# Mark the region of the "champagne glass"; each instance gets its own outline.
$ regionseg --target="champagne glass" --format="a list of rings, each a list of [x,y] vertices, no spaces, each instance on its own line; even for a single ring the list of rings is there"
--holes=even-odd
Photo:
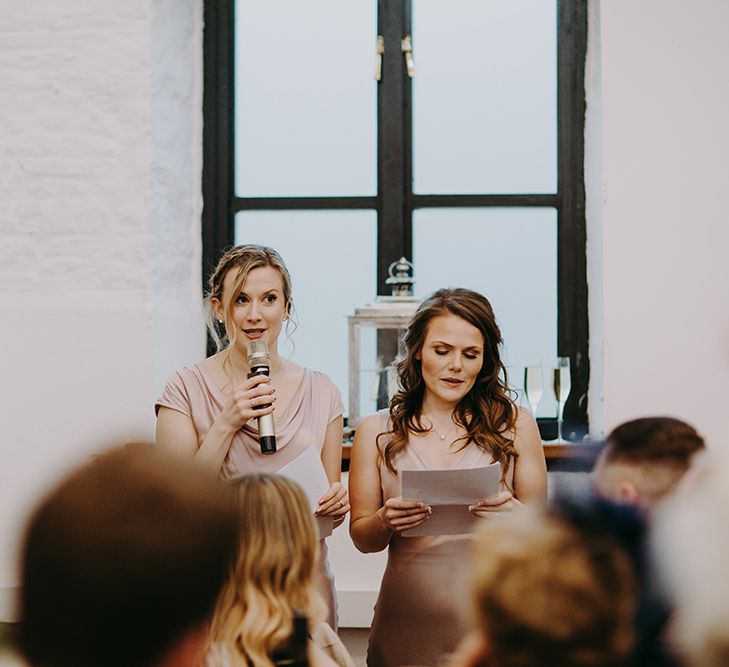
[[[525,395],[530,405],[534,418],[537,419],[537,408],[543,394],[542,366],[541,365],[532,365],[525,367],[524,376],[524,387]]]
[[[554,385],[553,383],[554,394],[558,404],[558,413],[557,417],[558,431],[557,442],[564,442],[562,434],[563,418],[563,413],[566,401],[570,393],[571,389],[570,361],[569,357],[557,357],[557,367],[553,369],[554,377]]]

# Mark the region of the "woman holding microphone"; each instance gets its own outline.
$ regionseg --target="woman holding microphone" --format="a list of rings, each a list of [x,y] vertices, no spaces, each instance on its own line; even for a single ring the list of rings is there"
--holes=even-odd
[[[316,449],[330,486],[319,502],[316,513],[341,522],[349,509],[347,489],[341,484],[342,420],[343,406],[339,392],[330,379],[322,373],[300,366],[281,356],[278,351],[278,338],[284,324],[291,317],[293,305],[290,274],[276,250],[260,245],[239,245],[225,252],[209,280],[209,293],[206,299],[209,330],[217,345],[218,353],[191,366],[177,371],[167,380],[162,395],[155,405],[157,416],[156,441],[161,448],[195,459],[218,473],[221,478],[234,478],[251,473],[276,473],[313,445]],[[320,586],[330,609],[329,622],[336,628],[336,609],[332,580],[328,572],[324,543]],[[259,438],[259,421],[273,427],[275,434],[275,452],[271,437]]]

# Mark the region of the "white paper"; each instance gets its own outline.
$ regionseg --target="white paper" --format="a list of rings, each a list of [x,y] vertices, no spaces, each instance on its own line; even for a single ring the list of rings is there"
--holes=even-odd
[[[277,471],[277,475],[283,476],[296,482],[302,487],[308,499],[313,514],[318,506],[318,501],[326,492],[330,486],[318,451],[313,444],[304,450],[301,454]],[[315,516],[320,538],[325,538],[332,534],[334,518],[330,516]]]
[[[401,470],[401,495],[403,499],[420,501],[431,507],[432,512],[429,518],[418,526],[402,533],[406,537],[433,535],[465,534],[473,531],[476,518],[468,509],[470,505],[499,493],[499,482],[502,468],[498,462],[484,467],[465,469],[443,470]]]

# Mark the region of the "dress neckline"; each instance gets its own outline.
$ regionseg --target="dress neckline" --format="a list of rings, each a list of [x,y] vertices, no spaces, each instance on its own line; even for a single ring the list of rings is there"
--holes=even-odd
[[[291,411],[295,405],[298,405],[297,397],[303,392],[305,384],[309,377],[309,375],[312,371],[307,367],[303,367],[303,373],[301,379],[292,395],[288,404],[282,412],[278,414],[276,421],[281,424]],[[199,363],[195,363],[194,367],[200,375],[207,386],[213,390],[221,400],[221,402],[227,400],[227,396],[207,372],[201,367]]]

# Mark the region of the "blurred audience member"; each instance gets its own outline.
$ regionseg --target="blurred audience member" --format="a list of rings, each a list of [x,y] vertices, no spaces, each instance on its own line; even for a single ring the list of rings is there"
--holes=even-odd
[[[229,492],[216,479],[190,462],[173,462],[155,451],[114,450],[71,474],[47,495],[32,515],[27,528],[21,559],[22,583],[20,602],[20,650],[31,665],[42,667],[181,667],[197,665],[208,641],[209,621],[235,547],[237,531],[237,510]]]
[[[672,491],[690,466],[692,457],[705,448],[704,440],[692,426],[680,420],[668,417],[651,417],[628,421],[615,428],[607,437],[606,444],[596,464],[593,474],[593,482],[596,492],[603,497],[621,504],[632,505],[649,510],[668,493]]]
[[[669,636],[691,667],[723,667],[729,663],[729,578],[727,574],[727,559],[729,552],[729,455],[712,453],[699,457],[692,468],[692,475],[656,513],[653,539],[656,556],[674,600],[676,611],[669,628]]]
[[[473,589],[478,629],[464,644],[455,664],[464,667],[540,667],[546,665],[565,667],[614,667],[627,664],[632,649],[636,588],[632,566],[627,555],[612,536],[596,530],[583,531],[562,517],[525,512],[504,521],[491,522],[483,527],[476,548]]]
[[[327,608],[315,582],[320,545],[316,524],[308,501],[302,489],[294,482],[283,477],[264,474],[243,476],[237,482],[241,519],[240,542],[236,558],[216,609],[212,629],[213,642],[207,664],[216,667],[271,667],[290,663],[297,647],[292,645],[295,617],[300,614],[308,618],[310,637],[308,644],[309,664],[315,667],[354,667],[352,660],[334,630],[325,622]]]

